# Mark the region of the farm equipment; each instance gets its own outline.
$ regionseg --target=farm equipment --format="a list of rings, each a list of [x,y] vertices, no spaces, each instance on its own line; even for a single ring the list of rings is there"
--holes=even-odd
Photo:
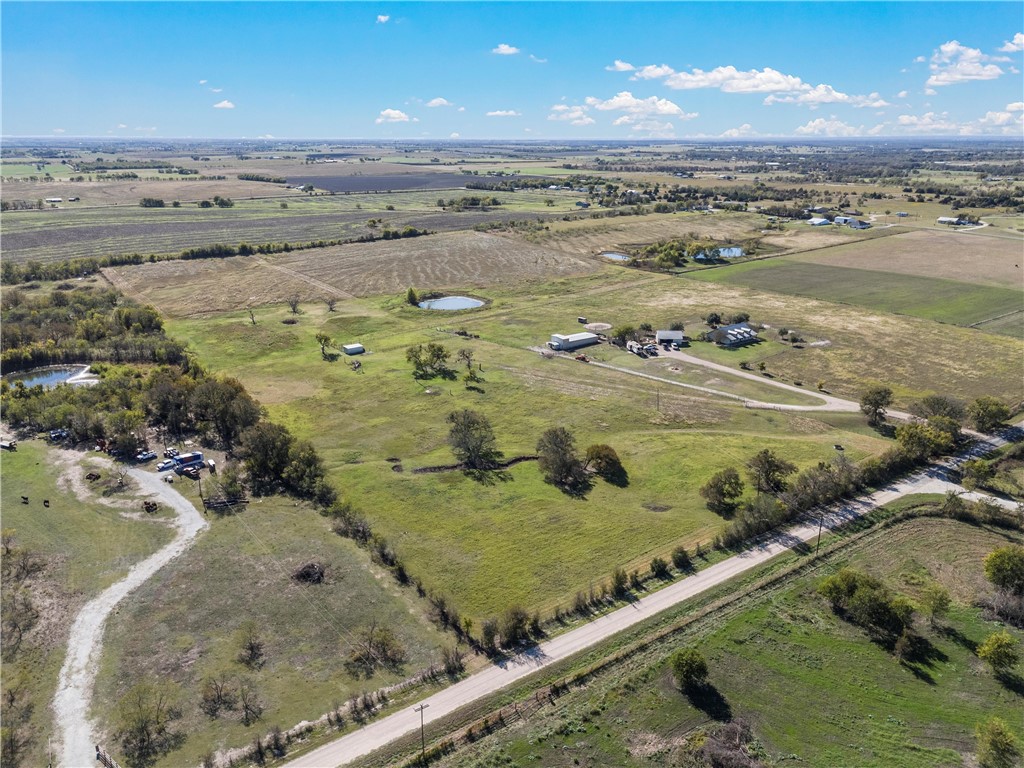
[[[145,512],[151,514],[156,512],[158,508],[158,503],[151,501],[143,501],[143,508]]]
[[[85,477],[85,479],[91,482],[94,482],[100,479],[101,477],[100,473],[96,472],[89,472]]]
[[[590,359],[584,354],[577,354],[574,359],[581,362],[588,363],[590,362]]]

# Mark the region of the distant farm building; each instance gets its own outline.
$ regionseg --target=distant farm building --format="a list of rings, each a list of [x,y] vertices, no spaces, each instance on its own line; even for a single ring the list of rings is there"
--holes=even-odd
[[[736,347],[755,342],[760,340],[756,330],[746,323],[739,323],[721,327],[707,334],[707,338],[720,346],[727,347]]]
[[[861,230],[870,228],[871,224],[862,220],[855,220],[849,223],[850,228]]]
[[[46,204],[47,203],[59,203],[64,201],[61,197],[51,197],[45,199]]]
[[[836,216],[833,222],[837,225],[853,225],[851,224],[857,220],[855,218],[847,216]]]
[[[908,212],[905,212],[901,211],[894,214],[898,217],[907,217],[909,216]]]
[[[343,353],[347,355],[355,355],[362,354],[366,351],[364,347],[361,343],[352,343],[341,346]]]
[[[658,344],[669,343],[676,343],[681,344],[683,341],[684,332],[681,330],[660,330],[656,332],[656,341]]]
[[[553,350],[560,351],[568,351],[588,346],[599,343],[600,340],[597,334],[588,332],[581,332],[572,334],[552,334],[547,346]]]
[[[806,221],[810,226],[822,226],[829,225],[832,223],[826,218],[812,218]]]
[[[956,226],[963,225],[965,222],[958,217],[937,217],[937,223],[940,224],[952,226]]]
[[[580,208],[589,208],[591,203],[583,201],[578,201],[574,204]]]

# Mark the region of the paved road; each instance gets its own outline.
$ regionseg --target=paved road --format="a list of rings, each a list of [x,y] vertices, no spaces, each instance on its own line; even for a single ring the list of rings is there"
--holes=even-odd
[[[663,611],[764,563],[800,542],[810,542],[818,536],[819,524],[816,520],[789,529],[754,547],[542,644],[503,663],[489,667],[425,699],[424,719],[426,723],[439,719],[544,667],[566,658]],[[1001,438],[988,438],[954,458],[916,473],[873,494],[833,505],[822,512],[823,527],[831,530],[905,495],[916,493],[943,493],[949,489],[964,490],[948,480],[948,470],[965,459],[978,455],[1006,442]],[[420,727],[420,715],[409,708],[405,708],[285,764],[290,768],[335,768],[374,751]],[[1016,510],[1016,503],[995,499],[999,503]]]
[[[102,638],[106,620],[119,602],[144,583],[162,567],[190,547],[195,538],[208,524],[194,506],[170,485],[161,481],[159,476],[149,471],[135,468],[128,471],[144,491],[171,507],[178,515],[173,525],[176,530],[175,538],[158,551],[132,566],[124,578],[109,587],[82,608],[73,625],[68,640],[68,652],[59,675],[58,687],[53,703],[56,730],[60,733],[63,746],[59,763],[63,768],[88,768],[95,765],[95,735],[90,714],[91,698],[102,649]]]

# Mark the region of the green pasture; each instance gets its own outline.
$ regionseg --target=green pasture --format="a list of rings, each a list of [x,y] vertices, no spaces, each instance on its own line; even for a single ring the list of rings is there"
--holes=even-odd
[[[684,741],[698,727],[715,725],[715,718],[743,719],[751,726],[767,764],[785,761],[817,766],[862,766],[866,768],[924,768],[975,764],[964,756],[975,751],[974,726],[994,715],[1003,718],[1020,739],[1024,736],[1019,694],[999,683],[972,650],[1000,624],[985,620],[973,601],[982,582],[981,561],[986,553],[1008,541],[1004,532],[928,517],[878,530],[807,570],[725,608],[588,680],[587,686],[564,695],[532,715],[526,723],[501,730],[439,763],[446,768],[486,765],[538,764],[547,766],[676,764]],[[902,663],[860,629],[836,616],[815,589],[821,579],[848,564],[882,578],[893,591],[918,600],[925,586],[937,580],[953,593],[953,611],[936,628],[919,616],[913,629],[923,640],[923,656]],[[679,691],[671,677],[668,656],[685,645],[697,645],[708,661],[713,693],[691,699]]]
[[[56,482],[61,469],[54,463],[54,455],[41,440],[22,440],[16,452],[3,452],[0,462],[0,500],[4,529],[14,529],[17,546],[36,552],[46,567],[29,582],[32,602],[40,615],[34,630],[28,634],[13,659],[5,655],[3,667],[4,688],[24,675],[30,700],[35,705],[30,725],[36,737],[28,748],[25,765],[47,765],[47,734],[52,732],[51,705],[65,653],[68,633],[76,612],[103,589],[124,576],[130,566],[158,549],[172,539],[172,530],[151,520],[133,520],[122,517],[120,511],[98,503],[95,498],[71,493]],[[78,463],[69,470],[83,476],[88,470]],[[22,504],[21,496],[28,496],[29,504]],[[1,587],[6,591],[12,587],[9,582]],[[105,485],[105,477],[96,484]]]
[[[453,643],[424,619],[425,602],[410,588],[399,589],[392,578],[371,564],[366,552],[331,531],[329,521],[307,507],[282,497],[255,499],[239,515],[211,518],[211,528],[201,535],[194,547],[165,567],[126,600],[108,623],[104,640],[104,657],[96,689],[96,712],[103,727],[109,727],[112,707],[132,684],[147,678],[174,683],[181,693],[179,730],[187,736],[183,744],[156,764],[162,766],[197,765],[212,747],[239,747],[277,724],[286,729],[305,719],[314,720],[352,696],[398,682],[439,661],[439,648]],[[213,720],[198,708],[203,679],[219,675],[252,681],[266,707],[261,720],[247,728],[233,711]],[[398,668],[363,674],[345,668],[356,634],[373,623],[393,630],[406,650],[407,661]],[[236,631],[246,620],[255,622],[265,643],[265,664],[251,670],[236,660],[240,649]],[[293,571],[313,561],[328,569],[324,584],[302,584],[292,579]]]
[[[749,262],[688,275],[691,279],[745,286],[754,289],[815,298],[827,301],[858,306],[891,314],[908,315],[945,323],[967,326],[1020,310],[1022,297],[1019,291],[991,286],[974,285],[951,280],[889,273],[882,276],[872,271],[792,261],[782,258],[763,262]]]
[[[497,296],[490,309],[459,314],[448,328],[465,327],[482,338],[465,339],[437,330],[439,321],[396,300],[347,302],[334,314],[310,304],[294,325],[283,324],[287,309],[263,308],[254,327],[239,313],[202,320],[171,320],[171,333],[188,340],[210,367],[239,377],[276,419],[317,446],[342,492],[392,541],[412,572],[433,588],[450,595],[463,611],[477,617],[501,611],[514,601],[533,606],[567,603],[577,591],[601,580],[617,566],[645,567],[653,554],[665,554],[678,543],[708,542],[723,523],[705,509],[697,490],[715,470],[740,464],[760,447],[771,447],[802,467],[830,458],[835,443],[844,443],[854,459],[879,451],[886,445],[879,437],[835,428],[806,414],[746,410],[731,401],[573,361],[547,360],[524,347],[547,340],[536,335],[545,318],[566,310],[548,306],[540,295],[524,308],[522,295]],[[531,454],[542,431],[561,424],[575,432],[580,450],[596,442],[611,444],[621,456],[632,479],[625,489],[599,482],[584,500],[572,499],[542,482],[537,466],[530,461],[481,483],[459,473],[413,474],[415,468],[452,463],[444,417],[461,407],[479,410],[492,421],[500,449],[509,457]],[[473,351],[483,381],[474,392],[458,380],[414,381],[404,353],[407,346],[431,340]],[[344,359],[323,361],[313,335],[322,328],[340,344],[358,340],[368,348],[359,373],[352,371]],[[723,375],[717,387],[772,400],[772,389]],[[604,346],[587,351],[632,366],[642,362]],[[515,318],[533,317],[535,321],[520,326]],[[803,396],[784,394],[786,402]]]

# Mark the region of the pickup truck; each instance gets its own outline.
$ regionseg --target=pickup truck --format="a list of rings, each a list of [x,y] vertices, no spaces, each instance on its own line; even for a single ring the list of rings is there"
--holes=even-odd
[[[149,450],[138,453],[134,459],[138,462],[147,462],[156,458],[157,456],[155,452]]]

